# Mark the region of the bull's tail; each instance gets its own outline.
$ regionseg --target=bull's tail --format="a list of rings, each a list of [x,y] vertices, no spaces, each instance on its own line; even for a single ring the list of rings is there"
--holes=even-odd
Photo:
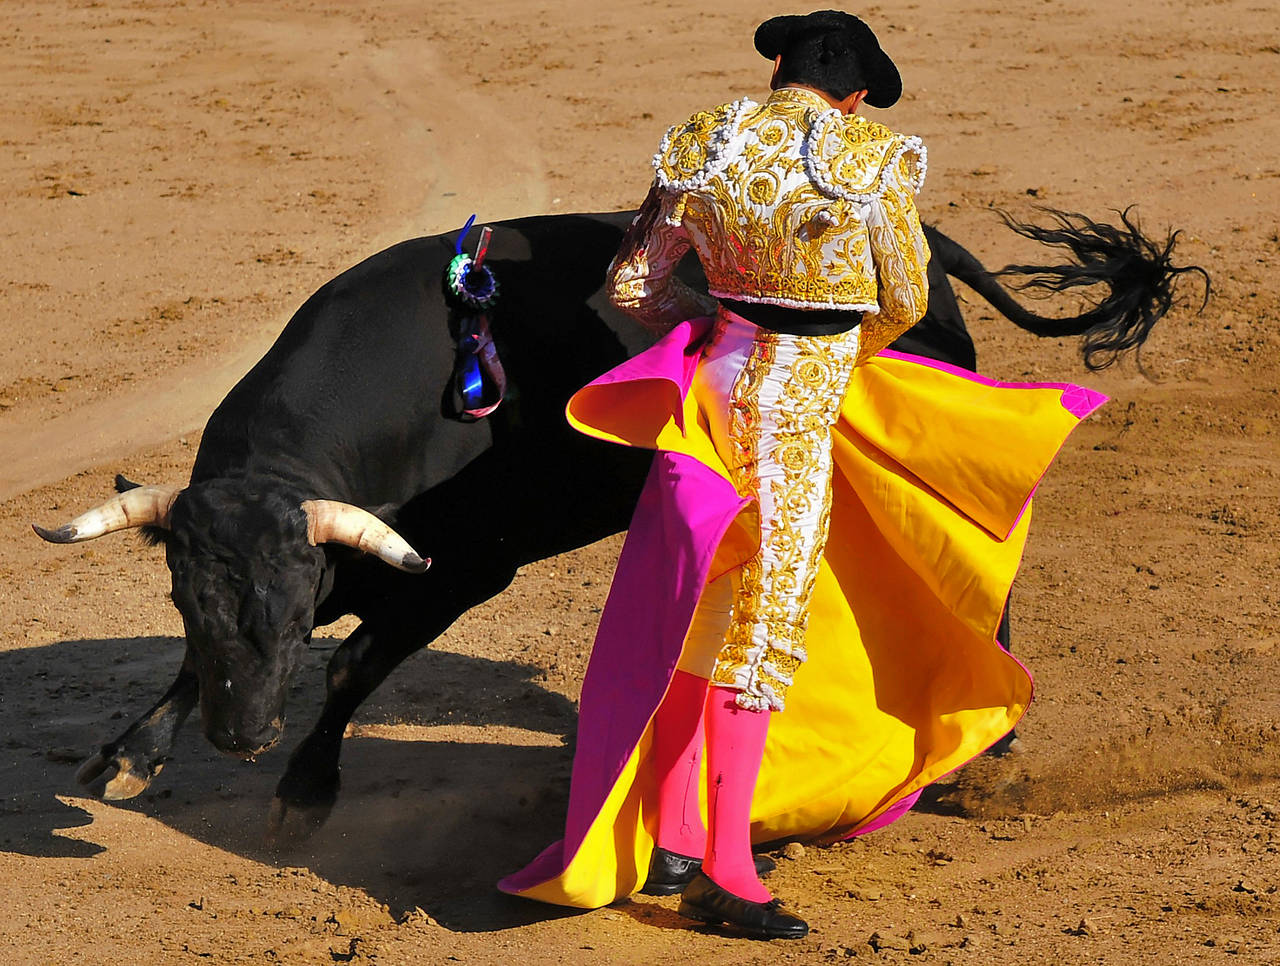
[[[1055,223],[1047,227],[1021,222],[1002,212],[1005,223],[1015,232],[1035,241],[1068,250],[1069,261],[1056,265],[1010,265],[997,272],[988,272],[972,254],[950,239],[941,236],[933,251],[948,273],[966,283],[1011,321],[1036,335],[1050,337],[1083,336],[1082,352],[1085,364],[1091,371],[1107,367],[1127,350],[1140,347],[1174,302],[1176,282],[1183,274],[1198,273],[1205,283],[1204,299],[1207,304],[1210,283],[1208,274],[1199,266],[1174,266],[1171,258],[1179,232],[1171,232],[1162,244],[1145,236],[1127,209],[1119,214],[1123,227],[1097,223],[1083,214],[1045,209]],[[1106,285],[1107,295],[1079,315],[1057,319],[1030,312],[1016,301],[998,278],[1018,275],[1024,280],[1011,286],[1014,290],[1050,293],[1097,285]]]

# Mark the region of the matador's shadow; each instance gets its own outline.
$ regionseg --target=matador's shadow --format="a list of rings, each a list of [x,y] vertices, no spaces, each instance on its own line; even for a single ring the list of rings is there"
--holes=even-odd
[[[265,846],[266,819],[274,788],[291,750],[317,715],[323,699],[323,667],[338,640],[319,640],[296,679],[288,704],[289,724],[281,748],[250,764],[219,755],[201,736],[196,713],[183,729],[170,762],[141,797],[112,805],[140,813],[202,842],[270,864],[307,867],[331,882],[363,889],[398,913],[419,906],[447,928],[468,931],[504,928],[556,914],[550,907],[515,900],[495,892],[494,884],[562,833],[572,752],[562,737],[576,731],[576,711],[571,701],[536,684],[534,666],[426,650],[407,661],[361,709],[355,733],[344,741],[342,792],[328,821],[310,840],[275,852]],[[87,858],[105,851],[95,842],[89,812],[59,799],[81,795],[74,777],[78,763],[148,707],[175,676],[183,651],[182,639],[155,637],[72,641],[0,653],[0,850],[41,857]]]

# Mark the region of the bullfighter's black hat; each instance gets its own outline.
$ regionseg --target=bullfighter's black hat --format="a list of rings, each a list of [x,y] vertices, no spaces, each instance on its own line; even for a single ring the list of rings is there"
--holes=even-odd
[[[754,44],[759,53],[771,60],[782,54],[785,80],[809,85],[842,97],[856,90],[867,89],[866,104],[883,109],[894,104],[902,94],[901,77],[894,63],[881,48],[872,29],[857,17],[841,11],[822,10],[801,16],[790,15],[774,17],[761,24],[755,32]]]

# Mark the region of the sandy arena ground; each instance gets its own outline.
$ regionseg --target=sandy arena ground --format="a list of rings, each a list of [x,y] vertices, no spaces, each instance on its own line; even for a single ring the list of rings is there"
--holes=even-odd
[[[185,482],[206,415],[311,291],[350,264],[395,241],[481,219],[635,206],[649,182],[646,160],[666,126],[699,107],[765,91],[768,67],[749,47],[754,24],[782,9],[762,2],[480,3],[116,0],[8,0],[0,6],[0,182],[6,214],[0,229],[0,964],[903,962],[958,964],[1280,962],[1280,751],[1276,545],[1280,540],[1280,290],[1272,271],[1280,251],[1280,37],[1273,5],[1259,0],[1041,0],[884,3],[861,10],[902,67],[909,94],[881,119],[930,145],[923,214],[993,266],[1041,254],[1000,226],[992,207],[1027,217],[1037,202],[1098,215],[1132,204],[1152,234],[1182,228],[1179,258],[1210,270],[1215,294],[1201,316],[1196,291],[1160,325],[1142,358],[1091,377],[1068,342],[1035,341],[965,294],[983,371],[998,378],[1084,381],[1114,398],[1076,433],[1045,483],[1014,605],[1014,648],[1035,671],[1039,696],[1022,728],[1025,754],[971,764],[895,827],[851,844],[791,851],[770,884],[814,926],[807,940],[774,945],[727,939],[679,919],[675,899],[638,898],[578,915],[503,898],[492,884],[556,836],[563,814],[577,690],[619,539],[526,568],[513,587],[403,666],[361,711],[344,753],[343,793],[330,821],[304,848],[273,855],[262,844],[267,804],[287,751],[248,764],[220,757],[188,726],[170,765],[142,798],[113,806],[78,796],[75,764],[154,702],[181,660],[181,631],[161,553],[124,534],[72,549],[41,544],[27,524],[58,524],[109,494],[114,472],[150,482]],[[288,748],[319,706],[322,665],[345,629],[326,631],[295,688]]]

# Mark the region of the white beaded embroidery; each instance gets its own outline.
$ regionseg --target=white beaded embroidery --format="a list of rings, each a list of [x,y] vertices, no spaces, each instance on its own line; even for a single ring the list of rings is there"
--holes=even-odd
[[[888,178],[881,177],[874,189],[866,192],[853,191],[836,183],[831,176],[828,160],[822,157],[819,152],[821,142],[832,122],[844,117],[841,111],[833,109],[821,113],[814,121],[802,149],[807,173],[814,184],[826,195],[863,205],[870,204],[881,199],[888,187]],[[918,156],[918,162],[911,185],[903,185],[917,194],[922,188],[927,170],[927,149],[919,137],[905,135],[883,169],[891,172],[906,153],[913,152]]]
[[[682,125],[674,125],[667,131],[652,162],[659,183],[662,187],[673,191],[686,192],[704,187],[711,178],[729,164],[738,152],[729,150],[746,114],[759,105],[746,98],[731,103],[727,120],[716,129],[709,139],[707,146],[707,158],[702,168],[687,178],[679,179],[668,178],[663,169],[663,162],[675,135]]]

